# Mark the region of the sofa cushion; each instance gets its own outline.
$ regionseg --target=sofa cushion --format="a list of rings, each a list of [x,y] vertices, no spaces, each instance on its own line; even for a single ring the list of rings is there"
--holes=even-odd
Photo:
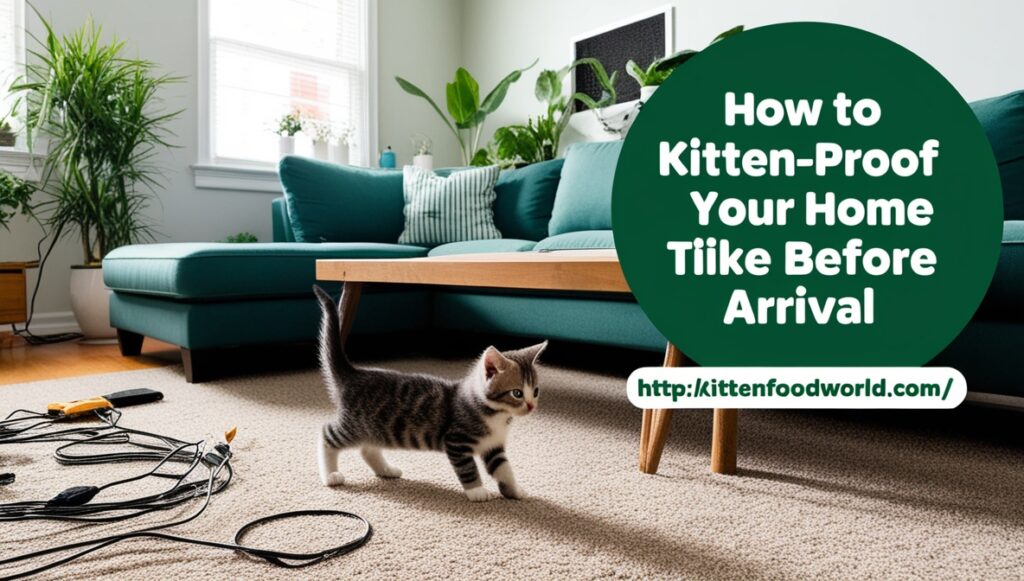
[[[296,242],[375,242],[396,243],[404,225],[402,184],[403,178],[401,171],[368,169],[339,165],[296,156],[286,156],[279,162],[279,174],[286,200],[288,219]]]
[[[501,170],[496,166],[463,169],[444,177],[416,166],[405,166],[403,170],[403,182],[405,227],[398,240],[402,244],[434,245],[471,240],[501,238],[502,234],[494,225],[494,203],[496,195],[493,189]]]
[[[1017,91],[1009,94],[974,102],[970,104],[988,137],[998,164],[1003,188],[1005,220],[1024,220],[1024,91]]]
[[[1024,322],[1024,221],[1004,221],[1004,230],[1001,250],[994,278],[982,303],[977,314],[977,318],[986,320]]]
[[[537,242],[518,239],[502,238],[504,239],[476,240],[450,243],[437,246],[429,251],[428,256],[440,256],[464,254],[526,252],[532,250]]]
[[[586,231],[572,232],[549,237],[537,243],[533,250],[541,252],[564,250],[603,249],[615,249],[614,239],[612,230],[588,230]]]
[[[501,173],[495,187],[497,197],[494,208],[494,217],[496,225],[504,237],[531,240],[540,240],[546,237],[564,160],[558,159],[532,164],[521,168],[508,170]]]
[[[571,146],[567,151],[547,233],[552,236],[574,231],[612,229],[611,210],[612,187],[616,166],[623,142],[621,141],[580,143]]]
[[[171,243],[127,246],[114,250],[103,260],[104,283],[115,291],[150,295],[183,300],[220,300],[233,298],[308,296],[315,281],[315,260],[331,258],[409,258],[426,256],[427,250],[421,247],[378,243],[266,243],[244,244],[210,243]]]

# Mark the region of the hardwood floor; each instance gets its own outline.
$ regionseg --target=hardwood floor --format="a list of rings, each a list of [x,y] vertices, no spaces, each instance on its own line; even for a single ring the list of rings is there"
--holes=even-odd
[[[0,338],[0,385],[6,385],[44,380],[150,368],[180,363],[180,355],[177,347],[151,339],[145,341],[142,355],[134,357],[121,356],[117,345],[83,345],[77,342],[72,342],[50,345],[32,346],[9,336]]]

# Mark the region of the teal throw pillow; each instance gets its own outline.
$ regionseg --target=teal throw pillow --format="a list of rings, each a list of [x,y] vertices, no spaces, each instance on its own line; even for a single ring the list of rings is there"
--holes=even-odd
[[[567,151],[549,225],[549,235],[553,236],[569,232],[612,229],[611,210],[612,187],[616,167],[623,141],[579,143],[574,144]]]

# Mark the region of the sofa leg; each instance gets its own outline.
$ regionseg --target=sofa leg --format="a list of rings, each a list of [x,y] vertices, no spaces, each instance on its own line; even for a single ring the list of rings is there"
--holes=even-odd
[[[202,351],[195,351],[182,347],[180,350],[186,381],[189,383],[201,383],[207,381],[212,378],[213,374],[211,367],[210,353]]]
[[[135,356],[140,355],[145,337],[143,335],[122,329],[116,330],[120,352],[122,356]]]

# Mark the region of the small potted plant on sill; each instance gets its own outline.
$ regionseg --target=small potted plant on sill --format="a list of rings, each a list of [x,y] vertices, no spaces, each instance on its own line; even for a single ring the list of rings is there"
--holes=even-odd
[[[334,140],[331,145],[330,152],[330,161],[337,164],[350,165],[351,145],[354,134],[354,130],[349,124],[345,123],[334,128]]]
[[[7,120],[0,122],[0,147],[13,147],[16,145],[17,135],[9,122]]]
[[[319,160],[326,161],[329,159],[329,146],[333,136],[333,129],[328,121],[310,118],[303,121],[302,125],[306,133],[310,134],[313,142],[313,150],[314,158]]]
[[[79,326],[88,341],[108,342],[116,336],[109,323],[109,290],[103,283],[102,260],[109,252],[121,246],[152,240],[152,230],[144,213],[156,189],[161,187],[161,169],[153,163],[159,150],[170,147],[167,125],[181,113],[161,110],[160,94],[165,86],[181,78],[156,74],[156,63],[127,56],[124,42],[115,39],[108,43],[106,35],[91,20],[68,35],[58,36],[48,22],[39,15],[46,32],[21,78],[10,89],[28,105],[25,126],[29,151],[39,136],[46,145],[37,187],[42,197],[38,206],[48,238],[78,238],[83,252],[84,264],[72,267],[70,289],[71,306]]]
[[[411,139],[415,153],[413,157],[413,165],[428,171],[433,171],[434,165],[434,159],[432,153],[432,142],[430,138],[421,134],[416,134]]]
[[[634,60],[629,60],[626,65],[626,71],[640,86],[640,102],[645,103],[654,93],[657,89],[672,73],[678,67],[700,52],[692,49],[687,49],[669,56],[655,60],[645,69],[640,67]],[[745,28],[742,24],[721,33],[712,40],[709,46],[740,32]]]
[[[295,135],[303,129],[303,126],[301,118],[297,111],[293,111],[278,119],[276,132],[279,137],[279,153],[281,157],[294,154],[295,150]]]

